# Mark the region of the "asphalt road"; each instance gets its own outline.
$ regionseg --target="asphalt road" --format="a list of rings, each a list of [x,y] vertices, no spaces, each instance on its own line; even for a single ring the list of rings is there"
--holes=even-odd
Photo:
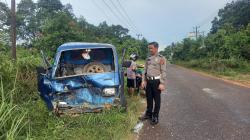
[[[160,114],[160,123],[155,126],[151,126],[149,122],[145,120],[143,128],[139,136],[139,140],[212,140],[250,140],[250,88],[246,88],[235,85],[213,78],[204,76],[192,71],[172,65],[168,65],[167,78],[168,76],[167,87],[167,91],[162,94],[162,104]]]

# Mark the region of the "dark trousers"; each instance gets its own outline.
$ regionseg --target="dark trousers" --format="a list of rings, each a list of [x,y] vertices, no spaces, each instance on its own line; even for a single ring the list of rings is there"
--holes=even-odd
[[[153,114],[153,116],[158,118],[160,109],[161,99],[161,90],[158,89],[160,82],[160,80],[156,79],[158,80],[147,80],[146,91],[147,107],[146,115],[152,116]],[[154,111],[153,108],[153,103],[155,103],[154,106]]]

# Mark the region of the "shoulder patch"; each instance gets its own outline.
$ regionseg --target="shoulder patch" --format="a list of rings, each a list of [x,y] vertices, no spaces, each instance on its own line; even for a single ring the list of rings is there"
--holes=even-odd
[[[163,58],[161,58],[160,61],[160,65],[164,65],[165,63],[165,62]]]

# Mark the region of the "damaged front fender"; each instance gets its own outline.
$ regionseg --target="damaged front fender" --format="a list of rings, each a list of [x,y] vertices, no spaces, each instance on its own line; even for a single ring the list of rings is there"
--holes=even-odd
[[[123,85],[123,74],[119,71],[118,66],[118,56],[114,46],[108,44],[88,43],[66,43],[58,47],[54,62],[53,67],[45,73],[38,73],[38,90],[40,95],[47,105],[50,110],[54,110],[58,114],[69,113],[73,114],[76,113],[93,112],[97,112],[103,109],[121,105],[121,102],[125,100]],[[82,57],[87,56],[89,57]]]

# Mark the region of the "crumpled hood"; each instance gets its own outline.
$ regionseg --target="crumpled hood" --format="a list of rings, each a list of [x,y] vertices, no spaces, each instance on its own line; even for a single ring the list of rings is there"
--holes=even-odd
[[[56,106],[62,109],[63,108],[68,108],[73,112],[92,112],[92,111],[97,109],[104,108],[108,105],[108,106],[113,105],[117,103],[116,101],[117,95],[118,94],[116,91],[116,96],[103,96],[103,89],[106,88],[112,87],[116,87],[116,90],[118,90],[119,84],[119,77],[118,73],[102,73],[100,74],[96,74],[81,76],[71,77],[63,79],[53,81],[52,84],[52,88],[54,91],[53,97],[52,101],[54,105],[54,107]]]
[[[101,73],[88,75],[84,75],[78,76],[70,77],[54,80],[51,82],[52,90],[55,92],[67,92],[71,90],[75,90],[81,88],[85,88],[90,85],[94,87],[97,87],[102,89],[106,87],[111,87],[118,86],[119,84],[119,76],[117,72],[115,73]]]

